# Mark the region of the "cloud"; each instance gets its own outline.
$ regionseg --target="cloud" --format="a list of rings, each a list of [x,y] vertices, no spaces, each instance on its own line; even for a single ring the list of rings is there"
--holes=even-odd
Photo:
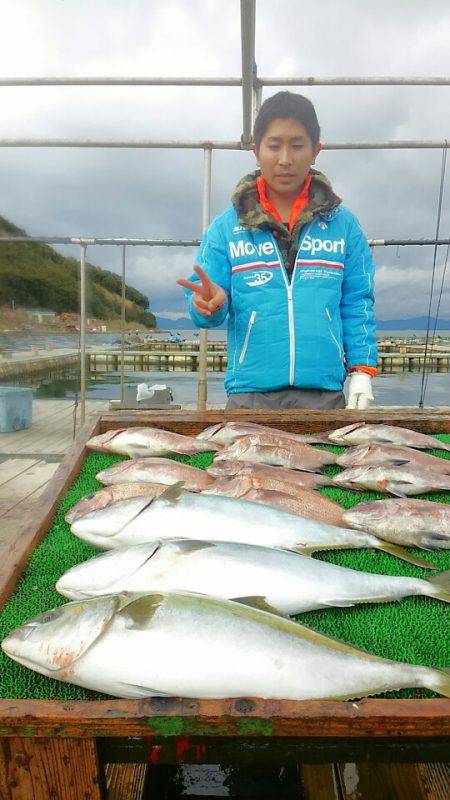
[[[241,68],[240,5],[237,0],[191,0],[190,4],[180,1],[105,0],[69,2],[23,0],[8,7],[0,29],[0,75],[239,76]],[[203,153],[189,150],[0,149],[1,214],[33,234],[198,238],[201,234]],[[257,0],[256,57],[259,76],[308,75],[448,75],[450,7],[441,0],[379,1],[375,18],[372,0],[348,0],[345,4],[327,0],[293,10],[290,0]],[[48,88],[0,88],[2,137],[101,138],[240,139],[242,120],[241,90],[228,87],[56,87]],[[330,178],[338,194],[357,215],[369,238],[418,238],[434,236],[441,164],[441,151],[361,151],[323,151],[317,164]],[[305,87],[291,89],[306,94],[316,105],[325,141],[444,139],[450,128],[449,87]],[[432,248],[401,248],[379,249],[374,253],[377,264],[377,311],[379,318],[419,315],[427,308],[433,257]],[[151,308],[182,314],[185,306],[184,296],[174,279],[191,273],[195,249],[129,248],[127,256],[127,281],[149,295]],[[214,151],[211,215],[219,214],[228,204],[239,177],[254,167],[249,153]],[[120,249],[89,247],[87,256],[93,263],[121,272]],[[450,234],[450,198],[447,180],[442,213],[441,236]],[[61,252],[78,256],[78,248],[64,247]],[[448,308],[449,294],[446,286],[441,308]],[[264,88],[264,97],[277,91],[277,87]]]

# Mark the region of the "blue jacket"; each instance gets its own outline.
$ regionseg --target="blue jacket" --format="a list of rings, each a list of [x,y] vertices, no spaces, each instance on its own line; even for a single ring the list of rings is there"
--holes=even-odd
[[[241,225],[235,208],[231,206],[215,219],[205,232],[196,261],[212,279],[226,290],[227,301],[221,310],[208,318],[193,310],[191,291],[187,293],[190,316],[198,327],[217,327],[228,316],[228,363],[225,381],[226,394],[276,390],[291,386],[307,389],[341,390],[349,367],[364,365],[377,368],[377,348],[375,334],[373,281],[374,267],[367,241],[355,216],[341,204],[333,210],[318,214],[301,230],[294,269],[290,281],[275,237],[269,228],[252,230]],[[194,274],[190,280],[199,280]]]

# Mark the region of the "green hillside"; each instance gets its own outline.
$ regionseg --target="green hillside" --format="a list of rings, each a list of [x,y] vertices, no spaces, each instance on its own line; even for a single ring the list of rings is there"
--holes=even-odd
[[[50,246],[42,243],[28,243],[5,243],[0,245],[0,304],[10,304],[13,298],[17,306],[49,308],[57,312],[79,312],[79,261],[59,254]],[[103,320],[112,320],[120,317],[121,309],[121,278],[112,272],[86,263],[87,307],[87,315]],[[125,293],[126,297],[126,317],[128,322],[134,321],[150,328],[157,327],[154,315],[148,311],[148,297],[127,284]],[[0,236],[26,236],[25,232],[0,216]]]

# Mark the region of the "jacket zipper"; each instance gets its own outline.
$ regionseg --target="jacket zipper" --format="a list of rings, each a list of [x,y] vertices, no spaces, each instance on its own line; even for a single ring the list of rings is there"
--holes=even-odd
[[[249,320],[247,328],[246,334],[241,352],[239,358],[239,364],[243,363],[247,350],[252,328],[256,317],[256,311],[252,311]]]
[[[288,306],[289,337],[290,343],[290,361],[289,384],[291,387],[294,383],[295,375],[295,338],[294,315],[292,291],[293,287],[296,269],[296,264],[299,250],[304,238],[311,228],[315,220],[313,219],[306,227],[299,241],[297,255],[294,264],[290,283],[289,283],[285,266],[275,238],[272,234],[272,239],[280,262],[287,292]]]
[[[330,334],[337,347],[340,360],[343,362],[344,359],[343,354],[343,350],[338,340],[334,334],[333,335],[332,326],[332,318],[329,310],[327,306],[325,309],[327,317],[329,321],[329,328]]]

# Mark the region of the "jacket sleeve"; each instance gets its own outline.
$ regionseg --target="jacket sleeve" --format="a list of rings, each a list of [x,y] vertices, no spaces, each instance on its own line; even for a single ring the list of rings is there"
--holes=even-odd
[[[358,366],[372,368],[376,371],[378,360],[377,342],[375,335],[376,327],[374,311],[374,265],[367,240],[357,220],[353,218],[348,235],[344,268],[344,275],[340,308],[343,330],[343,337],[344,349],[348,369]]]
[[[224,321],[229,311],[231,284],[231,265],[228,258],[227,245],[216,219],[205,232],[197,254],[195,263],[203,269],[212,281],[220,285],[226,291],[227,299],[224,305],[220,310],[208,317],[200,314],[193,308],[193,292],[185,290],[188,303],[188,309],[192,320],[199,327],[204,328],[217,327]],[[195,273],[189,277],[190,281],[200,282],[198,277]]]

